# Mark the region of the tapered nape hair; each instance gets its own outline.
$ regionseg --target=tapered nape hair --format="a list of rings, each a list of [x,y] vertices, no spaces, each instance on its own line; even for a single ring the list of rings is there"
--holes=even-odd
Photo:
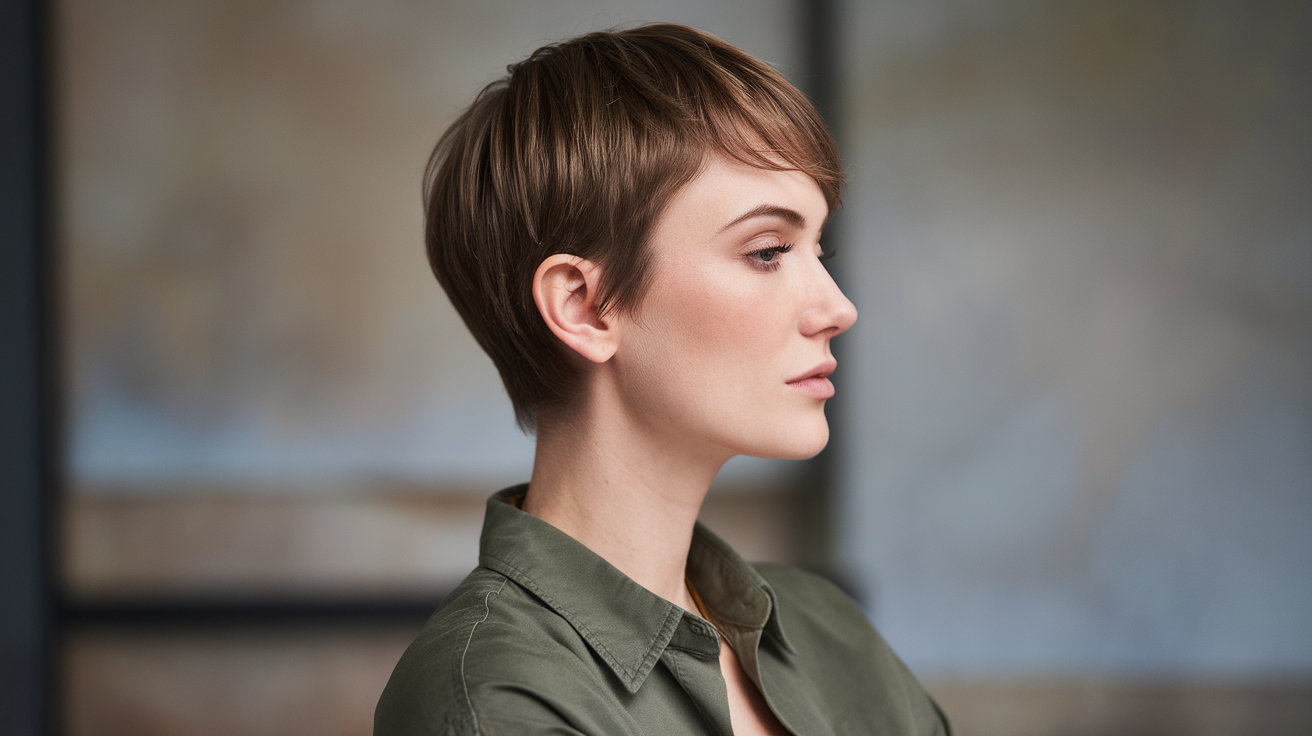
[[[709,157],[719,155],[760,169],[803,171],[817,182],[831,210],[839,204],[844,175],[833,139],[811,103],[778,72],[739,49],[699,30],[672,23],[588,34],[542,48],[507,70],[509,75],[488,85],[440,138],[427,166],[424,185],[426,247],[433,271],[465,323],[499,370],[521,428],[533,432],[541,410],[572,405],[582,389],[579,359],[548,329],[533,300],[532,283],[537,266],[552,254],[571,254],[598,264],[601,274],[596,303],[601,313],[636,308],[651,278],[650,232],[673,195],[699,174]]]

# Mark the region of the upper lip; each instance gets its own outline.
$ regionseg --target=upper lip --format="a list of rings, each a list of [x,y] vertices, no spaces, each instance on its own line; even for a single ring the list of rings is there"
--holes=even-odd
[[[819,364],[803,374],[789,380],[787,383],[792,383],[812,378],[824,378],[833,373],[837,365],[837,361],[831,358]]]

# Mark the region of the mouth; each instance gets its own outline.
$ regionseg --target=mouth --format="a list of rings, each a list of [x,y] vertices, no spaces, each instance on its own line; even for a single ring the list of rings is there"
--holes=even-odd
[[[806,373],[794,379],[787,381],[787,385],[808,397],[815,399],[827,399],[832,397],[835,392],[834,386],[828,377],[836,368],[836,361],[830,359],[812,369]]]

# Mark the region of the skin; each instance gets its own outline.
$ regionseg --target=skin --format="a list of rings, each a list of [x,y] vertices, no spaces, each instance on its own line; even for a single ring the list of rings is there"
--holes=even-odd
[[[649,590],[695,613],[683,576],[694,524],[712,480],[726,461],[737,454],[794,459],[814,456],[826,445],[829,433],[823,405],[833,390],[825,376],[835,368],[829,341],[855,323],[856,311],[820,263],[820,236],[829,212],[817,183],[801,172],[762,170],[711,156],[701,174],[675,195],[651,234],[654,272],[651,287],[632,313],[599,313],[594,304],[601,271],[595,263],[565,254],[551,256],[538,266],[533,297],[548,327],[577,357],[584,381],[582,400],[566,414],[540,416],[534,469],[522,508],[572,536]],[[734,731],[739,734],[787,734],[727,645],[720,654]]]

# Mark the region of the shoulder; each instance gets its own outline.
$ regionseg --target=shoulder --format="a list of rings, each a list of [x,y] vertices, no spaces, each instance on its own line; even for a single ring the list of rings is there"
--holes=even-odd
[[[777,596],[802,599],[818,596],[826,602],[841,606],[849,613],[863,616],[857,603],[830,579],[795,566],[776,563],[759,562],[750,564],[771,586]]]
[[[464,692],[463,661],[474,635],[489,615],[493,597],[500,595],[507,583],[505,576],[480,568],[471,573],[443,602],[405,652],[394,669],[376,707],[374,733],[379,736],[397,734],[449,734],[478,733],[475,718]]]
[[[515,733],[578,733],[563,721],[555,704],[562,700],[583,703],[605,689],[590,651],[568,623],[515,583],[492,569],[478,568],[447,597],[397,663],[375,710],[374,736],[446,735],[496,733],[512,726]]]
[[[883,642],[859,605],[846,593],[827,578],[792,566],[770,563],[757,563],[752,565],[771,587],[780,608],[780,617],[787,635],[792,636],[794,629],[804,629],[797,634],[802,635],[808,632],[846,639],[850,642],[855,640]]]

